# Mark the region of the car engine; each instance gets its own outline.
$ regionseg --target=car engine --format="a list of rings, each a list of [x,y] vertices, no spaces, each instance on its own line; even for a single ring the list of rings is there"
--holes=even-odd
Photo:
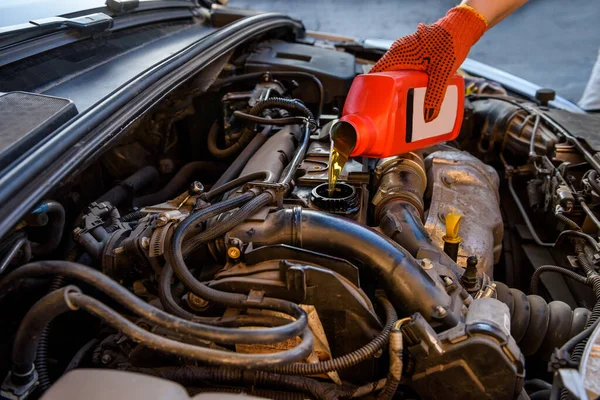
[[[377,57],[325,45],[268,40],[246,44],[212,63],[125,129],[124,133],[50,194],[0,242],[1,355],[2,399],[67,399],[64,391],[86,382],[85,391],[100,391],[107,385],[131,392],[131,399],[185,398],[201,393],[237,393],[268,398],[537,399],[571,395],[565,370],[580,371],[582,385],[592,394],[599,376],[582,372],[593,359],[591,333],[600,318],[599,231],[600,167],[597,118],[551,107],[552,92],[540,91],[537,100],[528,99],[484,79],[464,74],[467,88],[463,125],[458,140],[383,159],[352,158],[345,166],[333,196],[327,192],[331,128],[340,115],[353,76],[368,69]],[[167,396],[156,378],[178,383],[186,390]],[[123,371],[143,375],[136,384],[120,377]]]

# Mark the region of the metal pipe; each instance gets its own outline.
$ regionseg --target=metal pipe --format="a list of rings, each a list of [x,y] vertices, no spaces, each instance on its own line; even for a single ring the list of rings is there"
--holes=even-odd
[[[305,128],[303,137],[300,145],[297,149],[295,153],[293,158],[286,169],[284,177],[280,181],[281,184],[287,187],[291,182],[298,167],[302,161],[306,152],[308,148],[309,141],[310,135],[310,125],[308,119],[305,119]]]
[[[595,225],[599,231],[600,229],[600,221],[582,198],[578,198],[580,204],[582,208],[586,214]]]
[[[6,254],[1,263],[0,264],[0,275],[5,271],[17,255],[19,251],[23,248],[25,252],[25,262],[28,262],[31,256],[31,250],[30,243],[27,238],[23,237],[16,241]]]

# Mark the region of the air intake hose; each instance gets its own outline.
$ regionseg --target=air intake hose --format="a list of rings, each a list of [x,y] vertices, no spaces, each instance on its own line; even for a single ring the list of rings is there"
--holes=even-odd
[[[419,312],[429,321],[436,318],[435,310],[444,307],[447,312],[445,317],[437,320],[447,327],[454,326],[459,319],[451,308],[451,299],[442,286],[437,283],[408,252],[391,240],[378,232],[346,218],[311,210],[296,207],[292,209],[282,209],[269,214],[265,221],[258,222],[250,221],[236,227],[228,234],[246,242],[253,242],[254,246],[277,244],[287,244],[316,251],[321,251],[351,260],[359,260],[363,266],[379,279],[394,306],[407,313]]]

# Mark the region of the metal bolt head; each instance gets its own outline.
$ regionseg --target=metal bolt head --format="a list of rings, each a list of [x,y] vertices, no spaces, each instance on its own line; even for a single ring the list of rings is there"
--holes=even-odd
[[[431,260],[427,258],[425,258],[421,260],[421,264],[423,269],[428,270],[432,268],[433,266]]]
[[[436,309],[436,311],[440,317],[443,317],[447,315],[447,311],[444,307],[440,306],[437,306]]]
[[[190,185],[189,192],[191,194],[199,194],[203,192],[204,191],[204,187],[201,182],[197,181],[195,181]]]
[[[227,255],[231,258],[233,259],[237,259],[241,256],[241,252],[239,248],[235,247],[229,247],[227,251]]]
[[[165,214],[164,213],[160,215],[157,220],[157,226],[164,226],[168,223],[169,219],[169,217]]]
[[[446,286],[450,286],[454,283],[452,279],[446,276],[443,279]]]
[[[446,175],[443,175],[441,178],[443,184],[447,186],[451,186],[454,182],[454,178],[450,176]]]
[[[200,311],[204,310],[209,304],[210,303],[206,300],[190,292],[190,293],[187,294],[186,299],[188,304],[193,310]]]
[[[111,362],[113,358],[111,354],[107,352],[104,352],[101,358],[101,362],[104,364],[107,364]]]
[[[142,237],[140,243],[143,249],[148,249],[150,244],[150,239],[147,237]]]
[[[114,255],[115,254],[120,254],[124,253],[125,250],[124,247],[118,247],[113,250]]]
[[[133,283],[133,289],[134,293],[138,296],[143,296],[147,294],[147,289],[144,284],[140,281],[138,280]]]

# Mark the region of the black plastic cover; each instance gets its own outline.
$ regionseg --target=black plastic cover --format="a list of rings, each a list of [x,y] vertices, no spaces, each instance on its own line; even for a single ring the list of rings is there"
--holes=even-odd
[[[22,155],[60,126],[78,114],[74,104],[68,99],[61,98],[38,94],[23,92],[0,93],[0,168],[3,168]]]
[[[270,41],[264,43],[247,58],[245,66],[246,72],[271,71],[280,71],[291,70],[312,73],[322,81],[325,91],[325,102],[329,104],[335,97],[345,97],[351,85],[355,75],[355,57],[348,53],[302,44],[279,41]],[[316,91],[310,91],[311,87],[307,87],[306,101],[317,103]]]

